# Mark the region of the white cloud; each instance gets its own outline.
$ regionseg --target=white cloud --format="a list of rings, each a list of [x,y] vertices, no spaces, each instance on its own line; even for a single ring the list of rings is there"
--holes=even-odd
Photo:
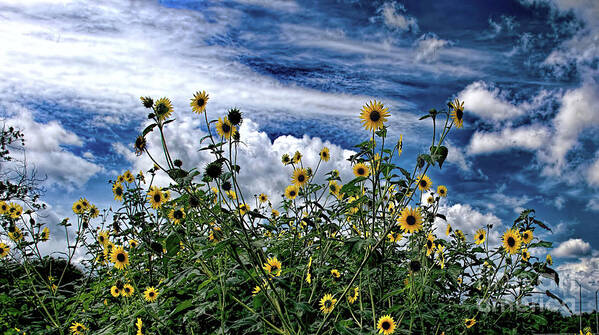
[[[484,119],[498,121],[516,117],[523,114],[524,110],[514,105],[507,100],[506,93],[489,85],[483,81],[478,81],[470,84],[458,94],[458,98],[463,101],[465,110],[473,113]]]
[[[393,29],[398,29],[402,31],[407,31],[418,32],[418,27],[417,20],[413,17],[404,14],[406,11],[405,7],[400,3],[393,1],[384,3],[377,11],[381,16],[385,25]]]
[[[448,149],[448,155],[446,159],[447,162],[452,163],[458,166],[461,171],[467,172],[471,170],[472,166],[472,162],[466,159],[466,151],[464,148],[453,145],[449,140],[445,144]]]
[[[599,198],[591,198],[588,202],[586,206],[586,210],[593,211],[599,211]]]
[[[591,247],[589,243],[582,240],[583,239],[570,239],[564,242],[560,243],[560,245],[551,252],[557,257],[564,257],[562,258],[582,256],[591,253]]]
[[[597,186],[599,186],[599,158],[597,158],[591,165],[587,170],[586,178],[590,185]],[[597,154],[598,154],[599,157],[599,151]]]
[[[468,154],[484,154],[503,151],[514,148],[526,150],[535,150],[540,148],[547,143],[550,135],[549,130],[542,126],[535,125],[525,126],[517,128],[505,128],[499,132],[475,132],[470,141],[468,148]]]
[[[323,174],[337,168],[344,182],[353,179],[349,162],[346,160],[353,152],[317,138],[311,138],[305,135],[301,138],[290,136],[280,136],[271,143],[266,133],[259,131],[257,124],[245,118],[240,130],[241,140],[246,144],[241,144],[237,158],[241,168],[238,181],[241,186],[245,200],[250,204],[254,203],[252,198],[254,194],[266,193],[274,204],[278,203],[285,188],[290,184],[292,170],[290,166],[284,166],[281,162],[281,156],[285,153],[293,154],[296,150],[303,154],[302,161],[305,167],[311,167],[315,169],[319,159],[319,153],[323,146],[327,146],[330,150],[330,161],[321,163],[317,175],[316,182],[324,181]],[[215,158],[206,151],[198,151],[199,147],[198,139],[207,134],[198,128],[200,122],[198,117],[185,115],[166,127],[166,137],[172,157],[183,160],[183,168],[189,169],[196,166],[203,174],[205,166]],[[148,170],[152,165],[151,160],[145,154],[139,157],[125,145],[119,143],[114,145],[115,151],[125,157],[132,165],[134,170]],[[148,146],[153,157],[163,161],[160,140],[156,134],[151,133],[147,136]],[[170,183],[170,179],[163,174],[157,174],[156,183],[165,186]]]
[[[437,59],[439,55],[439,51],[450,44],[450,42],[439,38],[436,35],[428,33],[421,36],[418,40],[414,42],[415,51],[416,55],[416,60],[424,62],[431,62]]]
[[[565,198],[561,196],[557,196],[554,200],[553,202],[556,207],[557,208],[561,210],[561,208],[562,210],[566,201],[566,199]]]
[[[556,269],[560,276],[560,288],[555,290],[560,293],[561,297],[567,302],[571,309],[578,309],[578,303],[579,287],[577,282],[581,284],[582,289],[583,311],[590,311],[594,309],[594,294],[599,284],[599,257],[594,256],[582,257],[576,261],[563,263],[556,267]]]
[[[479,229],[484,228],[488,225],[494,225],[488,236],[489,240],[492,245],[499,243],[501,235],[503,234],[503,225],[501,219],[491,213],[484,214],[473,208],[467,204],[455,204],[451,206],[442,203],[438,213],[446,215],[447,221],[439,218],[435,219],[435,224],[437,231],[437,235],[440,237],[445,237],[445,231],[447,223],[451,225],[453,230],[461,230],[471,239],[475,232]]]
[[[47,176],[46,185],[57,185],[68,188],[81,187],[93,176],[104,169],[103,168],[67,150],[65,146],[81,147],[85,144],[77,135],[67,130],[57,121],[51,121],[47,123],[39,123],[35,121],[30,111],[15,104],[4,104],[10,118],[5,121],[6,125],[19,129],[24,133],[25,143],[25,154],[28,170],[36,169],[37,178]],[[19,159],[22,157],[14,157]]]
[[[553,121],[553,125],[555,132],[552,137],[548,150],[541,152],[539,156],[541,160],[547,164],[543,172],[547,175],[559,175],[566,164],[566,154],[578,144],[578,139],[583,130],[593,127],[599,126],[599,113],[596,112],[596,108],[599,104],[599,86],[593,80],[588,80],[580,87],[566,92],[561,99],[561,105],[557,114]],[[589,181],[594,183],[595,179],[594,174],[589,176]]]

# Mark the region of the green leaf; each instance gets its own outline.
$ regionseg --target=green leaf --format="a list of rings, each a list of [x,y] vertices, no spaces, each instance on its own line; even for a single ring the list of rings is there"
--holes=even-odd
[[[177,253],[178,252],[180,239],[179,238],[175,233],[172,233],[167,237],[166,242],[166,248],[168,255],[173,255]]]
[[[432,159],[439,163],[439,167],[441,168],[444,162],[448,155],[448,148],[444,146],[432,146],[430,149],[432,157]]]
[[[154,127],[158,126],[156,125],[158,124],[155,123],[151,124],[144,129],[142,133],[142,136],[145,137],[149,132],[153,131]]]
[[[193,299],[188,299],[178,304],[177,306],[170,314],[171,317],[177,314],[186,309],[190,308],[193,304]]]

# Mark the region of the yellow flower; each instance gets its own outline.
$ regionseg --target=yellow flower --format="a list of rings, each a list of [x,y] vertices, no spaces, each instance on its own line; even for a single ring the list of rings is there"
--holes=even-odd
[[[45,241],[49,240],[50,235],[50,231],[48,227],[44,227],[42,231],[40,239],[42,240],[40,241]]]
[[[520,247],[521,245],[521,239],[520,235],[517,230],[511,229],[509,229],[504,233],[503,238],[503,246],[506,251],[507,252],[512,255],[516,253]]]
[[[136,335],[143,335],[143,323],[141,319],[142,318],[137,318],[137,320],[135,324],[137,329]]]
[[[237,130],[236,127],[231,124],[227,117],[225,117],[223,121],[223,119],[219,117],[216,127],[217,133],[222,137],[229,139],[235,134]]]
[[[85,210],[81,202],[81,200],[78,200],[74,202],[72,206],[72,209],[75,214],[83,214]]]
[[[533,233],[531,230],[527,230],[523,232],[522,231],[521,237],[522,241],[524,244],[528,244],[532,241],[533,237]]]
[[[432,183],[429,177],[425,175],[422,175],[418,180],[418,189],[421,191],[427,191],[431,188],[432,184]]]
[[[287,154],[283,154],[281,158],[281,162],[286,165],[290,164],[291,163],[291,159],[289,155]]]
[[[352,304],[356,301],[359,296],[360,289],[358,288],[360,287],[356,287],[355,286],[353,295],[349,296],[348,297],[348,301],[351,305]]]
[[[432,254],[436,246],[434,242],[435,240],[435,238],[430,232],[427,237],[426,246],[427,251],[426,255],[429,256]]]
[[[323,298],[321,299],[319,303],[320,305],[320,309],[324,314],[328,314],[329,313],[333,310],[337,300],[333,298],[334,297],[330,294],[325,294]]]
[[[437,188],[437,194],[442,197],[446,197],[447,195],[447,190],[446,186],[442,185],[439,185]]]
[[[121,245],[117,247],[116,248],[115,246],[111,252],[111,262],[114,263],[115,268],[122,270],[129,265],[129,259],[128,254]]]
[[[258,198],[260,203],[266,203],[268,200],[268,196],[266,194],[262,193],[261,193]]]
[[[124,180],[128,183],[130,183],[134,182],[135,179],[133,175],[130,170],[126,170],[123,175]]]
[[[170,100],[169,99],[164,97],[159,99],[155,102],[154,109],[156,115],[158,119],[159,120],[163,120],[167,118],[172,114],[173,110],[172,104]]]
[[[16,219],[20,218],[23,212],[23,210],[21,206],[19,204],[15,203],[10,203],[8,208],[8,212],[9,214],[12,219]]]
[[[98,234],[97,239],[100,244],[104,246],[106,246],[109,241],[109,232],[107,231],[99,231]]]
[[[379,333],[386,335],[392,334],[395,331],[396,325],[393,319],[390,315],[386,315],[379,318],[377,325],[378,330],[379,328]]]
[[[308,284],[311,284],[311,274],[308,270],[305,280]]]
[[[521,252],[523,261],[528,261],[530,258],[530,254],[527,249],[528,248],[524,248]]]
[[[133,286],[129,284],[125,284],[123,287],[121,294],[126,297],[130,297],[134,294],[134,290],[135,291]]]
[[[452,228],[450,224],[447,224],[446,231],[446,235],[449,236],[451,234],[452,230]]]
[[[400,231],[396,233],[392,231],[388,234],[387,238],[388,237],[391,243],[392,242],[399,242],[402,238],[403,236]]]
[[[89,214],[90,218],[95,218],[99,216],[99,212],[98,208],[94,205],[91,205],[89,209]]]
[[[147,287],[145,291],[144,292],[144,297],[147,302],[152,302],[156,301],[157,297],[158,297],[159,293],[154,287]]]
[[[339,192],[341,188],[337,182],[335,181],[330,181],[329,184],[329,192],[334,195],[337,196],[339,195]]]
[[[329,149],[327,147],[323,147],[323,148],[320,152],[320,157],[323,161],[328,162],[330,158],[330,156]]]
[[[332,269],[330,272],[332,276],[336,279],[340,278],[341,276],[340,272],[336,269]]]
[[[298,194],[299,190],[297,186],[295,185],[291,185],[287,187],[285,191],[285,195],[288,199],[292,200],[295,199]]]
[[[456,97],[455,101],[450,103],[451,113],[451,118],[453,119],[453,123],[455,124],[457,128],[462,128],[463,126],[463,112],[464,108],[463,106],[464,102],[460,102]]]
[[[120,289],[116,286],[112,285],[114,286],[112,286],[110,291],[112,296],[116,298],[117,297],[120,295]]]
[[[483,244],[486,238],[486,230],[481,228],[482,229],[477,230],[474,237],[475,241],[476,244],[478,245]]]
[[[273,258],[268,258],[266,263],[264,263],[263,269],[269,274],[274,277],[275,276],[280,276],[282,268],[282,264],[281,263],[277,258],[278,257],[271,257]]]
[[[79,335],[84,334],[84,333],[87,329],[84,325],[78,322],[73,322],[71,326],[70,327],[70,331],[75,335]]]
[[[401,229],[408,233],[412,233],[416,232],[420,230],[422,226],[422,218],[419,209],[414,209],[407,207],[400,212],[400,216],[397,220],[400,225]]]
[[[230,190],[225,192],[228,198],[233,199],[231,200],[235,200],[237,199],[236,194],[237,193],[233,190]]]
[[[299,151],[296,151],[294,154],[292,162],[295,164],[299,163],[301,161],[302,155]]]
[[[3,214],[1,215],[8,213],[9,207],[9,205],[4,201],[0,201],[0,214]]]
[[[353,168],[354,175],[357,177],[368,177],[370,173],[369,167],[362,163],[357,163]]]
[[[398,154],[398,159],[401,155],[403,150],[403,136],[404,135],[400,134],[400,138],[397,145],[398,149],[397,148]]]
[[[182,207],[177,209],[172,209],[169,213],[168,217],[173,223],[174,224],[179,224],[184,219],[186,215],[184,210]]]
[[[209,99],[209,96],[205,91],[199,92],[200,91],[196,92],[191,100],[190,105],[192,107],[192,111],[198,114],[202,114],[204,111],[206,106]]]
[[[547,264],[551,265],[553,264],[552,257],[550,254],[547,254],[546,259]]]
[[[4,243],[0,243],[0,258],[4,258],[5,257],[9,254],[10,249],[9,246]]]
[[[367,103],[362,107],[360,118],[362,120],[361,122],[365,128],[365,129],[374,131],[379,129],[383,127],[389,115],[388,108],[384,108],[383,104],[374,100]]]
[[[157,209],[166,201],[165,197],[161,189],[153,185],[148,193],[148,199],[150,203],[152,208]]]
[[[272,209],[271,212],[273,217],[275,217],[275,218],[279,216],[280,214],[278,210],[274,209]]]
[[[256,285],[253,291],[252,292],[252,296],[254,296],[258,294],[259,292],[260,294],[261,289],[259,285]]]
[[[295,186],[301,187],[305,186],[308,182],[309,181],[308,174],[306,170],[307,169],[300,168],[296,168],[294,171],[291,181]]]
[[[239,211],[242,216],[246,214],[249,210],[250,212],[250,206],[244,203],[239,205]]]
[[[124,190],[122,184],[120,183],[114,183],[112,189],[114,197],[114,199],[118,201],[122,201],[123,199]]]
[[[9,228],[8,236],[12,241],[17,242],[23,239],[23,235],[21,229],[17,227],[11,227],[13,228]]]
[[[477,321],[473,318],[469,319],[465,319],[464,321],[465,325],[467,328],[471,328],[476,322]]]

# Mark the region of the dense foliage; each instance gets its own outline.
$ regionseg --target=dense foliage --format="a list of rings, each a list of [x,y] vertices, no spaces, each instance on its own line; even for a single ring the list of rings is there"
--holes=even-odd
[[[199,150],[210,152],[214,160],[203,169],[187,169],[169,148],[166,129],[173,120],[171,100],[141,97],[151,122],[134,143],[138,155],[149,155],[155,164],[146,172],[133,173],[128,170],[111,182],[114,198],[120,205],[114,211],[100,210],[83,197],[72,205],[77,222],[62,221],[67,243],[59,260],[41,254],[38,246],[52,237],[31,206],[12,193],[3,197],[2,208],[0,300],[2,323],[8,333],[49,334],[349,334],[443,334],[483,333],[560,331],[571,326],[561,314],[521,304],[525,297],[539,293],[560,300],[551,293],[535,290],[542,276],[560,282],[549,255],[540,259],[531,256],[531,249],[552,247],[534,234],[539,229],[550,229],[529,210],[523,211],[495,246],[489,239],[493,226],[480,227],[473,237],[451,227],[443,213],[439,212],[449,190],[441,184],[435,188],[427,172],[443,165],[449,151],[443,144],[451,129],[463,125],[463,103],[452,101],[443,112],[433,109],[421,119],[433,120],[432,145],[416,158],[411,171],[398,166],[403,147],[402,138],[391,146],[386,142],[388,109],[377,100],[364,105],[360,118],[371,139],[358,144],[349,161],[355,178],[342,181],[338,170],[326,170],[330,149],[322,148],[317,166],[305,166],[300,152],[284,154],[281,162],[289,168],[290,184],[281,192],[283,200],[273,207],[268,193],[247,197],[237,179],[240,171],[247,168],[236,158],[243,140],[238,130],[244,118],[238,109],[229,110],[226,117],[209,121],[207,110],[208,94],[198,91],[191,100],[192,111],[204,118],[209,134],[201,139]],[[160,136],[163,151],[162,157],[152,157],[147,148],[147,136]],[[156,174],[164,173],[170,177],[170,185],[154,185]],[[517,313],[505,306],[519,306]]]

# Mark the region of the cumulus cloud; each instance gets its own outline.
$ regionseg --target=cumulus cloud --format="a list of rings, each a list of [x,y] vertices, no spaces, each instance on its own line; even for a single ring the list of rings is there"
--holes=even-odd
[[[586,206],[586,210],[591,211],[599,211],[599,199],[597,198],[591,198],[588,202]]]
[[[418,27],[417,20],[413,17],[405,14],[406,10],[404,6],[400,3],[393,1],[391,2],[385,2],[377,11],[382,18],[384,23],[390,28],[399,30],[403,31],[407,31],[418,32]]]
[[[458,94],[458,98],[463,101],[465,110],[471,112],[484,119],[498,121],[520,116],[524,113],[523,109],[516,106],[509,102],[506,97],[506,92],[503,92],[497,88],[495,88],[483,81],[476,81],[469,85]]]
[[[437,59],[439,55],[439,51],[449,45],[451,45],[449,41],[438,38],[435,34],[428,33],[423,35],[416,41],[414,43],[416,57],[416,61],[431,62]]]
[[[565,262],[559,265],[556,269],[560,276],[560,287],[556,290],[566,301],[570,307],[576,306],[579,301],[578,297],[579,291],[578,283],[580,283],[582,290],[583,310],[589,311],[594,310],[594,294],[599,284],[599,257],[595,256],[582,257],[576,261],[570,262]]]
[[[21,130],[24,134],[25,142],[25,157],[21,158],[27,162],[27,166],[30,171],[35,169],[38,177],[47,177],[46,186],[57,185],[70,189],[82,186],[95,174],[103,170],[103,168],[69,151],[66,147],[81,147],[85,144],[77,135],[67,130],[57,121],[42,123],[35,121],[32,112],[18,105],[12,104],[6,104],[2,107],[6,108],[9,118],[5,120],[5,124]]]
[[[473,134],[468,147],[468,154],[485,154],[502,151],[514,148],[525,150],[535,150],[546,144],[550,136],[550,131],[545,127],[538,125],[533,125],[516,128],[505,128],[498,132],[484,132],[478,131]]]
[[[246,202],[253,204],[252,198],[254,194],[266,193],[274,204],[278,203],[284,190],[290,183],[292,170],[290,166],[284,166],[281,162],[281,156],[286,153],[292,154],[296,151],[300,151],[303,155],[302,161],[305,167],[311,167],[314,171],[318,163],[320,150],[325,146],[329,148],[331,159],[327,162],[322,162],[318,170],[316,182],[324,182],[323,173],[328,172],[333,169],[337,169],[343,181],[353,179],[350,165],[347,159],[353,152],[327,142],[323,142],[320,138],[312,138],[305,135],[301,138],[290,136],[281,136],[271,142],[266,133],[259,131],[256,123],[246,118],[240,129],[240,133],[242,142],[237,159],[241,168],[238,180],[243,192]],[[204,167],[215,158],[206,151],[197,151],[200,147],[198,139],[208,134],[198,128],[200,123],[198,118],[186,116],[181,116],[178,121],[168,125],[165,131],[170,152],[173,158],[181,159],[183,163],[183,168],[190,169],[194,167],[203,173]],[[147,155],[137,157],[134,152],[122,143],[114,144],[114,150],[129,161],[135,171],[149,169],[153,164]],[[153,157],[163,161],[159,136],[151,133],[147,136],[148,142],[148,147]],[[166,175],[159,173],[155,181],[160,185],[167,186],[171,181]]]
[[[471,238],[478,229],[484,228],[488,225],[492,225],[493,227],[490,231],[488,237],[491,244],[498,244],[503,233],[503,225],[501,219],[491,213],[486,213],[484,214],[467,204],[456,204],[449,206],[446,204],[442,204],[439,210],[439,213],[444,214],[448,221],[438,218],[434,222],[439,237],[444,237],[447,223],[451,225],[454,230],[460,229],[466,234],[468,234],[467,238]]]
[[[590,166],[587,170],[586,175],[587,180],[589,184],[595,186],[599,186],[599,158],[597,158]],[[598,151],[597,156],[599,156],[599,152]]]
[[[471,170],[472,166],[472,162],[466,158],[466,150],[461,147],[453,145],[450,141],[446,142],[446,146],[448,149],[448,155],[446,159],[447,162],[452,163],[458,166],[461,171],[467,172]]]
[[[583,256],[589,254],[591,251],[591,247],[589,243],[578,238],[579,239],[570,239],[561,243],[558,247],[554,249],[552,253],[556,256],[565,258]]]

